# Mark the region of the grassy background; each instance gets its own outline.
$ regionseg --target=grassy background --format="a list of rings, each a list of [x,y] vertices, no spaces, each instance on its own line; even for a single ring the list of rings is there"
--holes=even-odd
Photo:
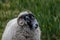
[[[2,36],[2,34],[6,25],[8,21],[16,17],[17,17],[18,14],[22,11],[26,9],[32,11],[35,15],[35,16],[37,19],[40,25],[41,30],[42,32],[41,39],[44,40],[60,40],[60,0],[0,0],[0,40]]]

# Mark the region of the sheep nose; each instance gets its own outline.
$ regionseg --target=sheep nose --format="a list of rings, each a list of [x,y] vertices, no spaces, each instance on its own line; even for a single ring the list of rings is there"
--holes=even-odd
[[[34,24],[37,26],[38,26],[38,24]]]
[[[35,28],[39,27],[38,26],[38,24],[34,24],[37,26]]]

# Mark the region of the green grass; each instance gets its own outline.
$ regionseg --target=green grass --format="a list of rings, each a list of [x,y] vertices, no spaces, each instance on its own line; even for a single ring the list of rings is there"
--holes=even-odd
[[[18,16],[18,14],[22,11],[26,9],[32,11],[37,19],[40,25],[41,30],[42,32],[41,39],[44,40],[60,40],[60,0],[0,0],[0,38],[1,40],[2,34],[8,21]]]

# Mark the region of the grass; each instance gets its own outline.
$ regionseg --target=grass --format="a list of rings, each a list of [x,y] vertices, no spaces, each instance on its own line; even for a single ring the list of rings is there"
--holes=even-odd
[[[41,30],[42,32],[41,39],[44,40],[60,40],[60,0],[0,0],[0,38],[1,40],[2,34],[8,21],[18,16],[18,14],[22,11],[26,9],[32,11],[37,19],[40,25]]]

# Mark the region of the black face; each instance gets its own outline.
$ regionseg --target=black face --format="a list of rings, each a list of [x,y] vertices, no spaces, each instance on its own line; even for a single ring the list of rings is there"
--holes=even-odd
[[[36,29],[38,26],[37,20],[35,19],[33,14],[28,14],[20,16],[26,21],[30,28],[31,29]]]

